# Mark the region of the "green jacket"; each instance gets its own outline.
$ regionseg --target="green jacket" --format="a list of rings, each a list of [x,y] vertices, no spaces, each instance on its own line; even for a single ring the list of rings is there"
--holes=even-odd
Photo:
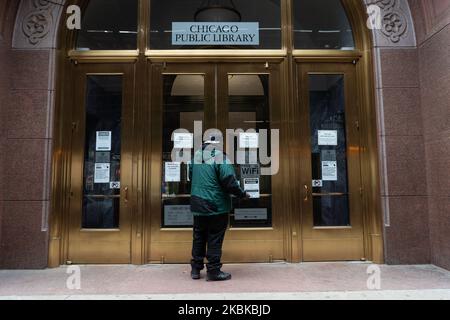
[[[241,198],[245,198],[245,193],[240,187],[237,180],[233,166],[223,152],[216,150],[210,151],[205,149],[206,146],[203,146],[202,150],[198,150],[195,154],[194,159],[194,164],[189,165],[189,174],[191,182],[191,210],[194,216],[207,216],[225,214],[231,213],[232,208],[232,202],[231,195]],[[222,163],[215,159],[223,159]]]

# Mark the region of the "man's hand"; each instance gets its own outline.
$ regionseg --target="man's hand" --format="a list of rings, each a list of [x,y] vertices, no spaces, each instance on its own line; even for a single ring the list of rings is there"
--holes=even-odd
[[[249,200],[247,199],[251,199],[251,195],[247,192],[245,192],[245,196],[244,199]]]

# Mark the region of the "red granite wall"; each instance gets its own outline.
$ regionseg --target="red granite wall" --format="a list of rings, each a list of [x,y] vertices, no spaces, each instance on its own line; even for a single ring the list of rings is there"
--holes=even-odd
[[[386,263],[391,264],[425,264],[430,262],[430,250],[428,218],[427,185],[425,169],[425,158],[422,119],[420,105],[420,92],[417,48],[408,47],[396,47],[394,48],[380,48],[379,52],[381,80],[379,95],[382,101],[383,115],[380,137],[385,165],[385,173],[382,194],[385,212],[386,231],[385,236],[385,245]]]
[[[1,267],[4,254],[4,251],[1,240],[4,233],[2,228],[5,202],[5,188],[7,187],[5,179],[5,155],[7,131],[6,128],[7,121],[6,120],[6,111],[10,87],[10,76],[11,72],[10,63],[10,56],[11,38],[14,18],[15,18],[16,5],[11,8],[11,0],[8,4],[6,0],[0,0],[0,267]]]
[[[0,209],[0,268],[43,268],[47,266],[47,234],[43,218],[47,210],[48,194],[45,190],[45,181],[49,174],[48,168],[49,130],[52,126],[48,119],[49,93],[49,50],[31,50],[24,51],[12,49],[11,40],[19,1],[9,1],[8,11],[4,25],[3,38],[0,42],[0,89],[1,125],[0,140],[1,144]]]
[[[424,129],[424,135],[426,170],[428,185],[428,198],[431,248],[431,259],[432,263],[450,270],[450,0],[409,0],[415,22],[419,51],[418,57],[419,61],[421,95],[421,104]]]

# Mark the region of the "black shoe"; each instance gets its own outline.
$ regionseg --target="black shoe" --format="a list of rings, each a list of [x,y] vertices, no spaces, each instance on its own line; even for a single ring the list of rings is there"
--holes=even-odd
[[[209,271],[207,274],[207,281],[224,281],[231,280],[232,277],[231,274],[224,272],[220,271],[218,272],[210,273]]]
[[[200,271],[201,270],[196,269],[192,269],[191,274],[191,278],[194,280],[199,280],[201,278]]]

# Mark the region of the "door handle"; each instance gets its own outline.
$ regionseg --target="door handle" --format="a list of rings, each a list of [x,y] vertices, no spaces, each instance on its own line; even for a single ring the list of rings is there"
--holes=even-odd
[[[304,187],[305,193],[304,202],[308,202],[309,200],[309,189],[308,185],[305,184]]]
[[[124,190],[124,199],[125,203],[128,203],[128,199],[129,201],[128,196],[129,188],[127,187],[125,187]]]

